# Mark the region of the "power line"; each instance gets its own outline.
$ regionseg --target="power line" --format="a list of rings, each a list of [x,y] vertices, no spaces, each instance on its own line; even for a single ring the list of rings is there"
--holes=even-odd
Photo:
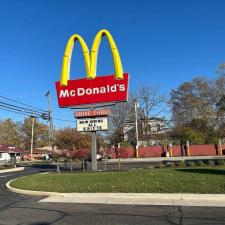
[[[13,102],[29,107],[29,108],[22,107],[17,105],[11,104],[4,102],[0,101],[0,109],[11,112],[18,113],[16,114],[21,114],[27,116],[33,116],[44,119],[45,120],[50,119],[50,115],[46,115],[48,114],[48,111],[44,110],[41,109],[24,103],[2,96],[0,96],[0,98],[2,98],[10,101]],[[68,122],[75,123],[75,121],[58,118],[51,118],[54,120],[63,121]],[[34,109],[36,110],[33,110]]]
[[[4,102],[0,102],[1,105],[15,110],[17,111],[21,111],[26,113],[30,113],[35,114],[33,113],[41,115],[40,112],[36,111],[33,111],[33,110],[18,106],[10,104]]]
[[[75,121],[63,119],[57,118],[51,118],[54,120],[63,121],[75,123],[77,121],[73,120]]]
[[[44,114],[48,112],[43,113],[39,114],[41,113],[35,113],[31,110],[26,111],[25,108],[16,106],[14,105],[1,102],[0,103],[0,109],[7,111],[12,112],[19,114],[21,114],[27,116],[31,116],[35,115],[35,116],[40,118],[45,119],[44,115],[46,115]],[[75,121],[63,119],[57,118],[51,118],[54,120],[70,122],[75,123]],[[46,118],[48,118],[47,116]]]
[[[3,109],[1,105],[0,108],[1,109],[6,111],[13,112],[19,114],[20,114],[27,116],[31,116],[29,115],[21,112],[17,112],[9,109],[4,108]]]
[[[0,108],[1,106],[0,110],[1,109],[12,112],[19,114],[21,114],[27,116],[34,116],[38,118],[39,117],[43,118],[45,114],[46,113],[42,113],[38,111],[34,111],[30,109],[22,107],[16,105],[10,104],[4,102],[0,102]]]
[[[35,111],[39,110],[37,111],[41,111],[45,112],[46,111],[41,109],[27,104],[14,100],[4,96],[0,96],[0,98],[2,98],[16,103],[32,108],[37,110]]]

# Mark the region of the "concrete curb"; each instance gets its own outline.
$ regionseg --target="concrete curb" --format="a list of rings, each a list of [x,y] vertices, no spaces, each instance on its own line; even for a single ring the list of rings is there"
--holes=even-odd
[[[11,180],[7,182],[5,186],[6,186],[6,188],[12,192],[20,194],[31,195],[53,196],[62,196],[62,193],[52,192],[46,192],[38,191],[26,190],[14,188],[10,186],[10,183],[21,178],[27,177],[25,176],[21,176],[23,177],[16,178]],[[51,172],[45,172],[43,173],[39,173],[42,174],[46,174]]]
[[[64,193],[52,192],[34,191],[18,189],[11,187],[10,183],[17,179],[13,179],[6,184],[6,186],[10,191],[21,194],[45,196],[48,197],[39,201],[42,202],[68,203],[75,203],[98,204],[110,204],[133,205],[162,205],[185,206],[202,206],[221,207],[225,207],[225,194],[201,194],[179,193]]]
[[[0,174],[3,173],[15,172],[19,171],[23,171],[24,169],[24,167],[19,167],[15,168],[7,169],[0,170]]]
[[[209,195],[211,194],[185,194],[179,193],[175,194],[159,193],[161,194],[151,193],[70,193],[66,193],[61,196],[52,196],[41,200],[40,202],[69,203],[75,203],[98,204],[110,204],[133,205],[161,205],[184,206],[202,206],[221,207],[225,207],[225,195],[217,194]]]
[[[63,194],[62,193],[52,192],[35,191],[27,190],[19,189],[11,187],[10,184],[12,182],[15,180],[20,179],[18,178],[11,180],[10,181],[6,183],[6,188],[12,192],[20,194],[31,195],[52,196],[63,196]],[[22,178],[24,177],[19,177]]]

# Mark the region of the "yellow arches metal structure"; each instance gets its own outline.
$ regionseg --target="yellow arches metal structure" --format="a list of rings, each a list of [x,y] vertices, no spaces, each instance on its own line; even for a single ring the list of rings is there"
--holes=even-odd
[[[99,47],[103,36],[106,36],[109,42],[112,54],[114,64],[115,74],[115,78],[118,79],[123,79],[123,70],[121,61],[119,53],[117,49],[117,47],[112,36],[108,30],[103,29],[98,32],[95,37],[92,46],[90,53],[87,45],[83,38],[79,35],[75,34],[70,37],[66,47],[63,59],[61,74],[60,85],[63,86],[67,86],[68,82],[70,78],[70,65],[71,57],[74,45],[77,40],[80,43],[83,53],[85,63],[86,71],[86,75],[88,79],[94,79],[96,76],[97,60]]]

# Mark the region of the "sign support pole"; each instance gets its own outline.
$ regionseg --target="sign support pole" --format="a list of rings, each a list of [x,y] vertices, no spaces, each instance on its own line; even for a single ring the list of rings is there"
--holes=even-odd
[[[97,151],[96,138],[96,131],[92,131],[92,172],[96,172],[97,170],[97,160],[96,155],[97,153],[96,149]]]
[[[97,151],[96,136],[96,131],[92,131],[91,133],[92,135],[91,140],[92,138],[92,144],[91,142],[92,150],[92,172],[96,172],[97,170],[97,159],[96,154],[97,156]],[[94,106],[93,108],[90,109],[93,110],[94,110]]]

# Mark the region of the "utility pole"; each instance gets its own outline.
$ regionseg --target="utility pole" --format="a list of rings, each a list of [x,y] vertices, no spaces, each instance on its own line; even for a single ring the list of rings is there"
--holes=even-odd
[[[33,114],[32,116],[30,116],[32,119],[32,124],[31,137],[31,150],[30,154],[31,160],[32,162],[33,156],[33,143],[34,129],[34,123],[35,119],[34,121],[35,117]]]
[[[49,124],[49,144],[51,145],[52,149],[52,153],[54,153],[54,136],[53,123],[51,113],[52,113],[51,109],[50,100],[50,91],[48,90],[46,94],[46,96],[48,100],[48,114],[49,118],[48,116]]]
[[[138,121],[137,110],[137,106],[138,104],[136,99],[134,99],[134,103],[135,113],[135,128],[136,140],[136,144],[135,149],[136,147],[135,151],[136,149],[136,156],[138,159]]]

